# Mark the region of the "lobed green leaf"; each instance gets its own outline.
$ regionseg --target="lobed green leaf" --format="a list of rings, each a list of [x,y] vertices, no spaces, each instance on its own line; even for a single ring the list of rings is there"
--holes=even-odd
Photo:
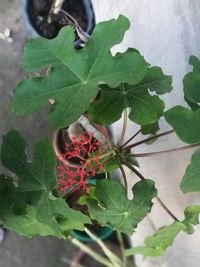
[[[166,120],[172,127],[178,136],[181,140],[187,143],[194,144],[200,142],[200,110],[194,111],[188,110],[187,108],[180,106],[176,106],[164,113],[164,115]]]
[[[153,257],[162,255],[168,247],[172,245],[174,241],[178,234],[182,231],[188,234],[189,234],[193,233],[194,229],[194,225],[200,224],[199,223],[199,219],[198,219],[200,212],[200,206],[196,205],[193,206],[190,206],[186,208],[184,212],[185,216],[185,218],[182,222],[176,221],[169,225],[165,226],[162,227],[155,232],[154,235],[145,238],[144,242],[145,246],[141,246],[132,248],[125,251],[126,256],[130,256],[136,254],[141,254],[145,256],[153,256]]]
[[[55,197],[52,192],[56,186],[56,175],[55,171],[56,163],[55,154],[48,140],[46,139],[40,141],[35,145],[34,156],[32,162],[28,160],[25,152],[26,146],[25,141],[17,131],[12,131],[3,137],[2,151],[1,154],[2,163],[12,172],[17,175],[17,186],[14,185],[11,177],[0,176],[0,211],[1,217],[4,222],[4,227],[25,236],[32,237],[36,235],[53,235],[62,238],[66,238],[67,231],[74,229],[84,230],[84,224],[91,222],[89,218],[80,212],[70,209],[65,200]]]
[[[127,192],[125,188],[118,182],[111,180],[103,180],[97,182],[95,193],[98,200],[102,203],[103,207],[99,206],[97,201],[93,200],[88,200],[88,205],[89,211],[91,218],[97,220],[101,225],[111,227],[116,230],[128,234],[132,234],[138,223],[147,215],[151,208],[152,204],[152,199],[157,195],[157,191],[154,186],[154,182],[150,180],[141,181],[135,184],[132,190],[134,196],[132,200],[127,199]]]
[[[193,192],[197,192],[200,191],[200,150],[199,150],[195,152],[192,157],[191,162],[187,168],[185,173],[182,179],[181,184],[181,189],[183,193]]]
[[[120,119],[122,113],[125,108],[131,108],[131,111],[129,115],[130,119],[140,125],[152,124],[157,122],[163,113],[164,107],[164,101],[160,100],[158,96],[151,96],[147,90],[143,89],[139,90],[139,89],[135,90],[135,88],[129,85],[123,84],[117,88],[110,88],[106,86],[102,86],[100,99],[94,102],[90,107],[88,111],[90,120],[97,123],[105,125],[110,124],[119,119]]]
[[[123,81],[132,84],[137,84],[144,78],[148,65],[140,54],[136,51],[130,51],[112,56],[110,49],[116,44],[121,42],[125,32],[129,27],[129,22],[127,18],[121,15],[117,19],[99,23],[95,28],[91,37],[83,49],[77,50],[73,47],[74,35],[72,27],[63,27],[56,38],[52,40],[48,40],[43,38],[39,38],[29,41],[25,48],[24,57],[24,66],[26,71],[37,71],[49,66],[51,66],[51,70],[46,77],[34,78],[20,82],[15,91],[14,98],[12,102],[12,110],[18,115],[28,115],[40,110],[47,105],[50,99],[55,101],[54,105],[52,106],[48,116],[48,121],[50,125],[57,128],[61,128],[66,126],[77,120],[88,108],[91,101],[96,95],[99,89],[99,84],[106,84],[110,87],[117,87]]]

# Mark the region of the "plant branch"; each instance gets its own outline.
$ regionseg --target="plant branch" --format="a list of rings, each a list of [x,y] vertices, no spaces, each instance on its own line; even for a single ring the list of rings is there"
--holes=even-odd
[[[52,21],[51,17],[53,13],[54,14],[57,15],[59,12],[65,0],[53,0],[48,14],[48,18],[47,19],[48,23],[51,23]]]
[[[87,228],[84,229],[86,233],[91,237],[89,238],[93,238],[91,239],[97,242],[97,243],[101,248],[105,254],[113,264],[113,265],[117,267],[121,267],[122,265],[122,263],[120,259],[113,254],[111,250],[96,236]]]
[[[145,157],[156,156],[162,154],[171,153],[175,152],[182,151],[193,148],[199,146],[200,146],[200,143],[195,144],[191,145],[190,145],[178,148],[167,150],[160,151],[148,153],[132,154],[128,155],[134,157],[136,158],[137,157]]]
[[[71,241],[74,245],[78,247],[83,251],[94,259],[98,262],[102,264],[104,265],[102,266],[113,267],[113,264],[104,257],[102,256],[98,253],[93,250],[92,249],[81,242],[79,240],[72,238]]]
[[[126,108],[123,113],[123,126],[120,139],[119,142],[119,146],[121,146],[123,144],[124,140],[127,127],[128,114],[127,113],[127,108]]]
[[[119,167],[122,174],[123,179],[125,188],[126,188],[127,191],[128,189],[128,183],[127,179],[126,174],[123,167],[122,166],[122,165],[118,159],[117,162],[117,163]]]
[[[103,145],[107,145],[109,147],[110,144],[108,139],[97,129],[92,125],[90,123],[87,117],[83,116],[81,116],[78,121],[83,128],[88,132],[92,134],[97,141],[98,141]]]
[[[144,143],[160,137],[170,134],[174,132],[174,130],[169,130],[171,131],[168,131],[158,134],[142,140],[138,142],[123,148],[124,150],[128,150],[132,148],[140,145]]]
[[[168,208],[158,196],[156,196],[156,198],[159,203],[162,207],[168,214],[171,217],[176,221],[180,221],[178,219]],[[124,165],[125,165],[131,170],[142,180],[146,180],[146,178],[132,166],[126,162],[126,164],[124,161]]]
[[[123,259],[123,263],[125,267],[127,266],[126,262],[125,247],[122,235],[120,232],[117,232],[117,234],[118,242],[119,242],[122,255]]]
[[[124,147],[136,137],[141,131],[142,130],[138,130],[135,134],[124,143],[121,147],[123,148]]]
[[[66,16],[67,21],[68,23],[70,19],[71,21],[71,25],[72,25],[76,28],[77,32],[78,35],[81,40],[86,43],[90,37],[81,27],[75,18],[69,14],[69,13],[62,9],[60,9],[59,12],[60,12]]]
[[[163,202],[158,195],[157,197],[156,195],[156,198],[158,202],[163,208],[175,221],[179,221],[177,217],[173,214]]]

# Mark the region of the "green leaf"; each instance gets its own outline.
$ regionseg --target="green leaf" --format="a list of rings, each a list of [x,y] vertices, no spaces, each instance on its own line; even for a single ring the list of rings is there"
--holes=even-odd
[[[194,112],[189,110],[184,107],[180,106],[176,106],[169,110],[164,114],[166,121],[172,126],[176,133],[182,141],[192,144],[200,142],[200,110]]]
[[[134,254],[141,254],[147,256],[161,256],[164,252],[168,246],[172,245],[176,237],[183,229],[183,232],[186,228],[184,224],[180,222],[175,222],[167,226],[165,226],[161,228],[153,235],[146,238],[144,242],[146,246],[142,247],[137,247],[129,249],[125,251],[126,256],[130,256]]]
[[[154,235],[145,238],[144,242],[145,246],[141,246],[132,248],[125,251],[126,256],[130,256],[134,254],[141,254],[145,256],[161,256],[165,251],[168,247],[172,245],[175,239],[180,232],[183,231],[186,233],[190,234],[194,232],[194,225],[200,224],[199,223],[200,206],[196,205],[197,206],[193,205],[188,207],[184,210],[185,218],[182,222],[175,222],[167,226],[162,227],[158,230],[156,231]]]
[[[200,210],[200,206],[198,205],[194,205],[187,207],[184,211],[185,217],[185,221],[186,221],[191,224],[195,225],[199,224],[199,218]]]
[[[116,159],[116,158],[113,157],[111,160],[104,164],[104,168],[106,171],[108,173],[113,171],[119,169],[119,165]],[[128,163],[134,166],[139,167],[139,164],[137,160],[133,157],[129,157],[128,159],[126,155],[126,161],[128,161]],[[105,171],[101,171],[100,169],[100,173],[103,172],[105,173]]]
[[[191,56],[189,60],[190,65],[194,66],[193,67],[193,71],[197,73],[200,73],[200,59],[196,58],[198,57],[192,56]]]
[[[101,94],[100,98],[92,104],[90,106],[88,111],[90,116],[90,119],[95,122],[106,125],[112,123],[120,118],[122,113],[125,108],[129,107],[132,109],[129,116],[131,120],[141,125],[150,124],[156,123],[163,114],[164,104],[157,96],[152,96],[148,93],[147,89],[154,91],[158,94],[163,94],[171,91],[172,87],[172,80],[171,76],[164,75],[160,67],[152,67],[148,69],[144,78],[142,81],[135,85],[131,85],[123,84],[117,88],[102,87]]]
[[[31,238],[36,235],[38,234],[42,236],[47,236],[52,235],[52,236],[56,235],[54,229],[48,225],[40,222],[38,221],[35,208],[32,206],[27,205],[26,212],[23,216],[23,213],[22,215],[14,214],[8,210],[8,212],[5,212],[4,215],[5,221],[3,226],[7,229],[13,231],[14,231],[20,235],[22,235]]]
[[[188,166],[184,175],[181,182],[181,189],[183,193],[193,192],[197,192],[200,191],[200,149],[193,154],[190,165]]]
[[[93,199],[97,201],[99,200],[96,198],[95,191],[95,187],[90,187],[88,193],[84,195],[81,196],[78,201],[78,204],[83,205],[87,205],[87,200],[89,199]]]
[[[80,50],[76,50],[73,46],[74,37],[73,28],[69,27],[63,27],[57,37],[52,40],[41,38],[30,40],[26,46],[24,56],[24,67],[26,71],[38,71],[48,66],[52,67],[50,72],[46,77],[34,78],[23,81],[17,86],[12,104],[12,110],[18,115],[28,115],[39,110],[47,105],[49,99],[56,100],[49,113],[48,121],[51,126],[60,128],[70,124],[78,119],[87,109],[91,100],[97,95],[99,88],[99,84],[106,84],[111,87],[117,87],[123,81],[132,84],[136,84],[142,80],[146,72],[148,65],[140,54],[135,51],[129,51],[112,57],[110,50],[111,48],[122,41],[125,32],[129,27],[129,22],[127,18],[119,15],[118,19],[99,23],[95,28],[91,37],[84,48]]]
[[[193,67],[193,72],[186,74],[183,80],[185,96],[187,102],[195,104],[200,103],[200,60],[197,58],[193,56],[191,56],[190,59],[190,63]]]
[[[188,104],[192,111],[196,111],[200,108],[199,104],[191,102],[192,101],[188,100],[186,94],[184,97],[185,102]]]
[[[92,218],[98,221],[101,225],[111,227],[115,230],[128,234],[132,234],[137,225],[147,214],[150,210],[152,205],[152,199],[157,195],[157,191],[154,186],[154,182],[150,180],[141,181],[135,184],[133,188],[133,193],[134,197],[131,201],[127,197],[127,192],[125,188],[118,182],[111,180],[103,180],[97,182],[96,190],[95,193],[97,198],[103,205],[103,207],[99,207],[98,203],[94,200],[88,200],[88,204],[89,212]]]
[[[200,73],[196,73],[192,72],[193,73],[189,73],[185,76],[183,81],[184,85],[184,91],[187,98],[190,102],[195,103],[200,103]]]
[[[104,169],[105,169],[107,173],[111,172],[119,168],[117,161],[114,157],[112,159],[104,164]],[[102,170],[101,172],[103,172]]]
[[[164,101],[160,100],[158,96],[151,96],[147,90],[141,89],[142,90],[137,89],[135,90],[134,86],[123,84],[117,88],[110,88],[104,85],[101,90],[101,94],[100,99],[91,104],[88,111],[90,120],[97,123],[105,125],[110,124],[121,118],[120,117],[124,109],[130,107],[131,109],[129,116],[130,119],[140,125],[151,124],[157,122],[163,113],[164,107]]]
[[[146,125],[142,125],[141,128],[141,132],[143,135],[150,134],[154,134],[160,129],[159,126],[158,122],[155,123]]]
[[[25,140],[21,137],[19,133],[15,131],[12,131],[4,136],[3,140],[1,157],[3,165],[17,175],[18,184],[17,187],[14,186],[11,178],[2,176],[0,178],[0,213],[4,223],[4,227],[17,232],[17,233],[31,237],[38,234],[43,235],[54,235],[60,238],[65,238],[65,234],[66,230],[78,229],[80,230],[84,229],[84,224],[92,222],[88,217],[77,211],[72,210],[63,199],[56,198],[52,192],[56,186],[56,175],[55,171],[56,163],[55,154],[48,140],[46,139],[40,141],[35,145],[34,156],[32,162],[28,160],[25,152],[26,146]],[[62,225],[57,222],[62,220]]]
[[[138,86],[143,88],[147,88],[151,91],[155,91],[158,95],[164,94],[170,92],[172,89],[172,76],[165,75],[160,67],[155,66],[150,68],[149,68],[143,80]]]

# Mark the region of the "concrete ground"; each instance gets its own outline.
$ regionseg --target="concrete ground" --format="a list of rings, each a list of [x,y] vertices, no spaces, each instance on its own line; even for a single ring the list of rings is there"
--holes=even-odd
[[[45,122],[44,117],[42,113],[31,116],[27,118],[16,118],[10,111],[9,102],[16,84],[24,75],[24,73],[21,67],[22,61],[22,52],[26,37],[25,31],[23,26],[22,11],[22,0],[0,0],[0,33],[4,32],[5,28],[10,28],[12,32],[12,37],[14,41],[12,44],[0,39],[0,137],[2,135],[11,129],[17,129],[24,135],[31,145],[39,138],[47,135],[51,136],[52,131],[50,130]],[[14,233],[8,232],[5,240],[0,245],[0,267],[9,267],[13,266],[18,267],[30,267],[34,266],[41,267],[65,267],[70,265],[67,262],[67,258],[72,258],[76,251],[76,249],[68,242],[61,241],[54,238],[44,238],[38,237],[31,240],[15,235]],[[2,165],[0,168],[2,173]]]

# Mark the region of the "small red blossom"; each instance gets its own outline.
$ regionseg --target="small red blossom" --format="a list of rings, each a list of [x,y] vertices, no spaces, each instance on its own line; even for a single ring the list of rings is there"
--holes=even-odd
[[[103,164],[101,161],[101,157],[103,153],[103,148],[101,144],[95,139],[91,133],[87,133],[78,137],[80,138],[73,137],[70,144],[65,143],[65,152],[60,159],[58,157],[59,163],[57,168],[58,174],[58,179],[57,183],[60,190],[65,191],[70,189],[77,190],[81,190],[88,191],[88,178],[95,175],[99,169],[105,171]],[[75,158],[79,160],[80,165],[74,166],[67,165],[67,160],[71,160],[71,159]],[[63,159],[66,160],[66,163],[63,162]]]

